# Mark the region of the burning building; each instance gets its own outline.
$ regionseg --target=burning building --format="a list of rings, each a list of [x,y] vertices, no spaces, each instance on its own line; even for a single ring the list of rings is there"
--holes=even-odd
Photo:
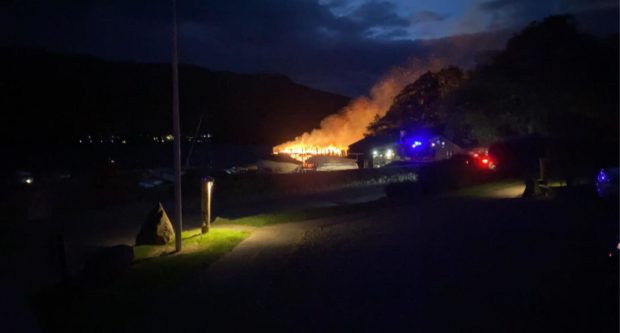
[[[309,158],[313,156],[333,156],[346,157],[348,147],[340,147],[330,144],[326,146],[318,146],[311,144],[298,143],[300,144],[283,145],[277,146],[273,148],[273,153],[277,155],[282,154],[288,155],[294,159],[304,162]]]
[[[430,64],[412,64],[407,68],[395,68],[387,76],[372,87],[369,96],[362,96],[355,99],[338,113],[329,116],[322,120],[319,127],[303,134],[288,142],[273,147],[273,154],[285,154],[303,163],[313,156],[325,156],[348,157],[348,146],[364,138],[367,133],[368,126],[375,120],[384,116],[392,105],[394,98],[402,89],[407,84],[414,81],[422,73],[433,67],[438,67],[442,64],[438,62]]]

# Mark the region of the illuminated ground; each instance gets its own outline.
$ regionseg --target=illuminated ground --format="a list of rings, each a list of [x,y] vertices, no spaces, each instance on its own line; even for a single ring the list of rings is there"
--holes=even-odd
[[[471,187],[456,191],[449,194],[459,197],[481,198],[494,199],[510,199],[519,198],[522,196],[526,186],[522,180],[511,180],[509,181],[503,181]]]
[[[18,270],[7,270],[6,277],[26,294],[59,280],[60,276],[56,252],[50,249],[50,239],[54,239],[59,233],[63,232],[69,269],[73,272],[79,272],[86,257],[99,246],[112,246],[120,244],[132,245],[146,215],[154,206],[156,202],[146,200],[96,209],[85,209],[74,216],[58,219],[57,224],[46,221],[37,221],[20,223],[12,234],[7,233],[4,238],[6,242],[1,257],[7,266],[23,267]],[[250,203],[242,202],[225,211],[217,209],[214,214],[230,217],[235,217],[286,210],[319,207],[328,207],[359,202],[371,201],[384,196],[383,186],[365,186],[367,187],[348,188],[302,195],[293,195]],[[184,230],[200,227],[200,205],[197,198],[185,197],[184,218]],[[26,261],[30,265],[22,265]],[[218,197],[213,199],[217,203]]]
[[[211,327],[221,326],[229,330],[273,328],[289,331],[431,331],[522,332],[545,331],[578,332],[618,332],[618,258],[613,249],[617,242],[618,226],[618,208],[616,204],[605,204],[585,193],[565,191],[553,199],[497,199],[466,197],[434,197],[397,205],[388,203],[369,214],[360,214],[299,224],[287,224],[269,227],[249,238],[219,262],[166,298],[166,305],[181,299],[186,306],[166,311],[166,315],[196,319],[177,323],[153,325],[148,318],[136,328],[167,332],[174,328],[198,332],[205,322]]]
[[[213,229],[251,232],[250,236],[217,262],[182,275],[172,266],[168,271],[173,278],[161,279],[158,265],[134,282],[148,292],[149,302],[114,307],[125,314],[122,320],[109,316],[110,310],[96,310],[86,322],[102,322],[124,331],[148,331],[153,332],[221,330],[231,331],[269,329],[288,331],[439,331],[524,332],[543,331],[584,332],[618,332],[618,255],[613,249],[618,240],[618,205],[599,201],[587,188],[576,189],[560,188],[552,198],[532,199],[515,198],[523,188],[520,182],[509,181],[484,185],[445,195],[418,198],[406,202],[381,200],[350,214],[296,223],[286,223],[257,228],[244,225],[215,224]],[[158,291],[138,282],[167,283],[170,287]],[[113,305],[120,295],[101,304],[102,309]],[[355,198],[365,197],[368,193],[363,192]],[[124,310],[139,306],[139,311]]]

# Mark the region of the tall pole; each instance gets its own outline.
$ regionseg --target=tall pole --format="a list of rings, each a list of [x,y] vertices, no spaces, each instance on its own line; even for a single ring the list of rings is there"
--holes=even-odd
[[[172,0],[172,62],[173,106],[173,146],[174,180],[174,203],[175,235],[175,248],[177,252],[182,251],[182,205],[181,182],[181,139],[179,105],[178,70],[177,37],[176,0]]]

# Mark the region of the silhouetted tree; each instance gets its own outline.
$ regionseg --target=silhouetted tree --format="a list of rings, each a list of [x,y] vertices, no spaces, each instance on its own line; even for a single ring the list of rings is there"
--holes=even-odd
[[[449,101],[451,112],[446,125],[453,131],[468,125],[471,129],[472,135],[482,141],[489,142],[499,138],[537,134],[559,138],[577,137],[598,140],[618,137],[618,50],[617,41],[602,40],[579,32],[570,16],[551,16],[540,22],[534,22],[508,41],[506,49],[496,54],[489,63],[481,65],[471,72],[470,78]]]
[[[421,76],[414,82],[406,86],[395,98],[393,104],[387,113],[383,118],[375,120],[369,127],[369,131],[374,134],[380,134],[397,129],[404,129],[436,127],[440,125],[446,116],[444,110],[441,109],[442,102],[451,93],[460,87],[464,80],[464,74],[462,70],[457,67],[449,67],[436,72],[429,71]]]
[[[371,124],[369,131],[374,134],[379,134],[399,128],[434,127],[443,129],[444,134],[459,141],[488,144],[499,139],[520,136],[540,135],[563,139],[579,137],[589,141],[618,140],[618,47],[617,38],[602,39],[579,32],[576,28],[572,16],[549,16],[541,22],[534,22],[509,40],[505,49],[494,53],[486,62],[465,73],[453,66],[437,72],[428,72],[402,90],[385,116]]]

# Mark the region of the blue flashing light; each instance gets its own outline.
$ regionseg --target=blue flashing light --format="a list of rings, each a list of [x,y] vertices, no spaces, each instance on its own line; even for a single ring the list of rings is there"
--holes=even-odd
[[[412,147],[413,148],[414,148],[418,147],[422,145],[422,142],[417,140],[413,142]]]
[[[608,177],[604,169],[601,169],[598,175],[597,179],[599,183],[608,182]]]

